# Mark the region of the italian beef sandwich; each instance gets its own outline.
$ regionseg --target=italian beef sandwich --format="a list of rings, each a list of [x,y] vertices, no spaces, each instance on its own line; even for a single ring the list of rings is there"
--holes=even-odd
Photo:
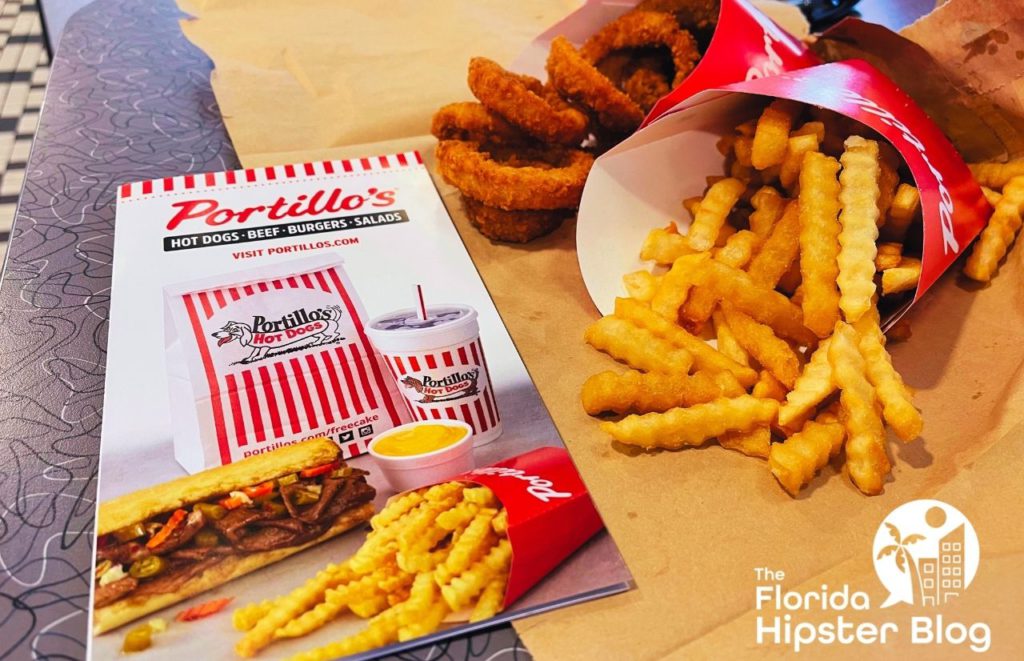
[[[97,635],[213,588],[335,536],[368,520],[373,515],[374,488],[365,481],[366,472],[346,466],[336,443],[319,437],[131,493],[100,504],[98,509],[93,631]]]

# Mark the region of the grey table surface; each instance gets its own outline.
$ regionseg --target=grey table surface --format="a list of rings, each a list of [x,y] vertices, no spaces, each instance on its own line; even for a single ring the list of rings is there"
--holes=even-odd
[[[0,296],[0,659],[84,659],[103,390],[116,189],[120,182],[237,168],[238,163],[208,84],[212,63],[183,37],[177,23],[181,16],[171,0],[99,0],[72,17],[65,30],[56,55],[12,235]],[[529,655],[509,626],[471,637],[402,654],[401,659],[528,659]]]
[[[79,659],[84,657],[105,358],[116,188],[119,182],[238,167],[209,83],[210,61],[183,38],[177,24],[180,15],[171,0],[96,0],[70,19],[60,39],[17,214],[0,291],[0,659]],[[511,628],[503,627],[475,637],[400,655],[405,660],[526,659],[531,658]],[[864,0],[859,6],[863,17],[898,29],[930,8],[931,0]]]

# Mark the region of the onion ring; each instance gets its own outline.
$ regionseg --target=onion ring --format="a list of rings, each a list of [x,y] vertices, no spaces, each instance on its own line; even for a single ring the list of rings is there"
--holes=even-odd
[[[550,147],[522,155],[515,154],[504,162],[500,160],[501,154],[492,154],[493,148],[483,148],[477,143],[453,140],[439,142],[437,149],[438,170],[445,180],[466,195],[493,207],[505,210],[545,210],[577,208],[586,179],[594,160],[593,156],[581,150]]]
[[[614,131],[631,131],[638,127],[644,116],[642,109],[623,92],[616,88],[612,81],[597,70],[592,63],[585,59],[565,37],[559,36],[552,41],[547,66],[550,82],[559,93],[594,111],[600,124]]]
[[[669,13],[646,11],[631,11],[606,25],[586,41],[580,50],[580,54],[591,63],[597,63],[613,51],[629,48],[657,45],[665,46],[671,53],[675,69],[673,85],[679,85],[692,70],[700,56],[696,42],[689,32],[680,28],[674,17]]]
[[[526,243],[554,231],[573,213],[569,210],[531,211],[508,211],[488,206],[470,197],[463,195],[462,200],[466,214],[472,225],[483,235],[489,239],[513,243]]]
[[[633,11],[650,11],[667,13],[672,15],[681,27],[692,27],[698,29],[712,28],[717,21],[720,11],[720,0],[703,0],[699,2],[695,0],[643,0],[636,5]]]
[[[543,84],[535,78],[510,72],[491,60],[481,57],[474,57],[469,64],[468,83],[471,91],[487,108],[527,133],[544,142],[568,145],[579,145],[587,135],[588,123],[586,115],[566,103],[555,94],[546,93]]]
[[[495,113],[490,111],[480,103],[470,102],[456,102],[442,107],[433,115],[431,133],[439,140],[448,140],[453,139],[504,145],[515,145],[528,143],[532,140]]]
[[[645,112],[649,111],[658,100],[670,92],[671,88],[666,78],[655,70],[644,68],[638,68],[622,82],[621,87],[625,93],[641,107]]]

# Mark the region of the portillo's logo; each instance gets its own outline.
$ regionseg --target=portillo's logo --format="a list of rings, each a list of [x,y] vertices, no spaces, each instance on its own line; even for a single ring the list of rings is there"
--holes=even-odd
[[[273,320],[256,314],[250,323],[230,321],[210,335],[216,339],[218,347],[234,342],[252,352],[239,362],[248,363],[264,359],[282,352],[335,343],[344,339],[340,324],[342,313],[340,306],[328,306],[314,310],[298,309]]]
[[[309,195],[301,194],[292,199],[281,196],[272,202],[236,209],[225,207],[219,200],[208,198],[187,200],[171,203],[174,213],[166,225],[167,230],[174,231],[189,220],[189,227],[197,223],[212,227],[218,227],[233,223],[241,224],[250,221],[254,217],[275,221],[291,218],[313,217],[372,208],[386,208],[396,203],[396,190],[371,187],[363,191],[348,191],[338,188],[317,191]]]
[[[817,589],[791,590],[784,588],[785,570],[766,567],[755,568],[756,641],[758,645],[785,647],[797,652],[838,645],[885,646],[901,638],[915,645],[934,647],[935,655],[948,654],[951,649],[964,648],[976,653],[986,652],[991,648],[992,634],[989,625],[983,622],[967,623],[948,619],[940,612],[943,605],[961,595],[971,584],[979,567],[980,545],[972,525],[958,509],[942,501],[925,499],[908,502],[892,511],[879,526],[873,539],[872,554],[875,570],[888,595],[877,611],[902,602],[913,607],[913,613],[878,618],[868,593],[845,584],[834,586],[822,583]]]
[[[415,391],[420,397],[414,401],[420,404],[441,403],[469,397],[476,396],[479,392],[478,384],[479,368],[474,368],[464,371],[454,371],[441,378],[435,378],[426,373],[418,376],[407,375],[401,379],[401,384],[408,389]]]

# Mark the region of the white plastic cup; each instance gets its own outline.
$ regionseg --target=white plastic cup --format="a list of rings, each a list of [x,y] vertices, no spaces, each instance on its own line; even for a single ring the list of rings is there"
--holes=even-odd
[[[466,305],[445,304],[427,307],[428,320],[421,320],[415,308],[400,310],[374,318],[367,325],[367,332],[372,342],[385,359],[415,419],[421,421],[459,420],[471,426],[476,447],[497,439],[502,431],[501,421],[480,338],[476,310]]]
[[[473,442],[473,431],[471,426],[459,420],[427,420],[400,425],[378,435],[368,446],[368,451],[379,469],[396,492],[400,492],[444,481],[474,469]],[[374,448],[382,440],[400,432],[424,425],[442,425],[466,430],[465,436],[453,444],[432,452],[410,456],[381,455]]]

